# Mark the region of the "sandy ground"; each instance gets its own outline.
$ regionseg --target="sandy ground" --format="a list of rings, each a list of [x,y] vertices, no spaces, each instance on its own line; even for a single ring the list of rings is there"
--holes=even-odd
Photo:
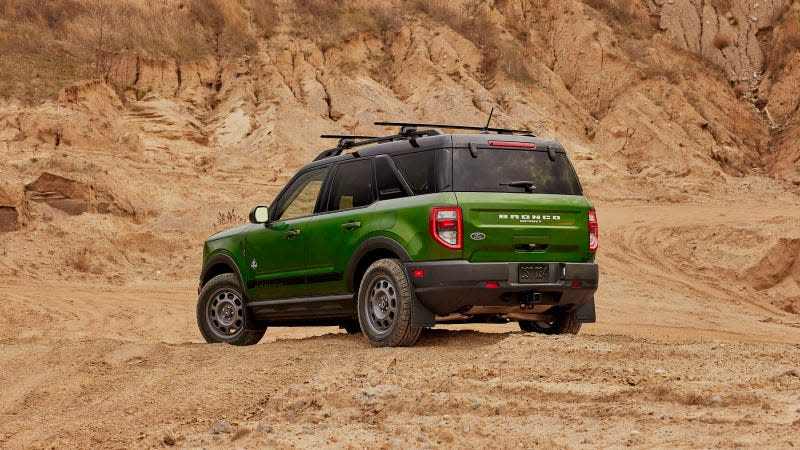
[[[244,348],[203,343],[194,322],[195,280],[116,286],[3,279],[0,286],[0,447],[269,447],[299,448],[560,447],[800,447],[800,317],[775,306],[769,290],[751,288],[746,273],[771,246],[770,236],[792,237],[800,216],[797,199],[748,197],[738,203],[744,215],[731,210],[729,201],[700,204],[600,204],[602,287],[598,293],[598,324],[585,325],[579,335],[550,337],[520,333],[515,324],[438,327],[424,334],[416,348],[373,349],[359,336],[349,336],[334,328],[271,328],[260,345]],[[745,243],[722,245],[713,237],[720,233],[728,236],[751,233],[750,248],[739,250]]]

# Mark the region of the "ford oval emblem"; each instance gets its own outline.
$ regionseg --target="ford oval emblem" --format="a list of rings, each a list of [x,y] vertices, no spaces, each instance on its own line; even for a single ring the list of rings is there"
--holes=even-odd
[[[474,232],[470,234],[470,238],[474,240],[481,240],[485,239],[486,235],[484,233],[478,232]]]

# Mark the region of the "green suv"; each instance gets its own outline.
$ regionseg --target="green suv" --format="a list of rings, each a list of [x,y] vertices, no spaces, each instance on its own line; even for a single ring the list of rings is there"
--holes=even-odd
[[[523,331],[551,334],[577,333],[582,323],[595,321],[594,294],[598,286],[599,270],[594,260],[598,244],[597,218],[592,204],[583,196],[580,182],[561,144],[537,137],[524,130],[439,125],[375,122],[379,125],[401,125],[399,134],[384,137],[340,136],[339,146],[325,151],[293,177],[268,207],[256,206],[250,213],[250,223],[215,234],[205,241],[197,307],[198,326],[206,341],[244,345],[257,344],[268,326],[337,325],[351,333],[361,332],[373,346],[412,346],[423,329],[439,323],[503,323],[516,320]],[[438,128],[479,130],[477,134],[443,134]]]

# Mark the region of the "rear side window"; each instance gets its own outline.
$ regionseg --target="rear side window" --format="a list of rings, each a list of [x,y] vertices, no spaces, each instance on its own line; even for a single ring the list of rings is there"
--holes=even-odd
[[[436,181],[436,151],[424,151],[409,154],[392,156],[392,159],[406,181],[415,195],[427,194],[437,192]]]
[[[546,151],[492,148],[488,149],[477,148],[474,158],[469,149],[453,149],[453,181],[455,191],[470,192],[526,192],[550,194],[581,195],[581,189],[576,175],[565,154],[557,152],[555,161],[551,161]]]
[[[369,159],[362,159],[362,160],[339,164],[334,177],[326,210],[333,211],[362,207],[371,204],[374,200],[374,193],[372,169],[372,161]]]

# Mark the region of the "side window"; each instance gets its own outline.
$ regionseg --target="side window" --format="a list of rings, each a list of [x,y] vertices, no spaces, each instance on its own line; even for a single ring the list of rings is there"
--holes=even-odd
[[[406,196],[406,192],[401,183],[398,179],[388,159],[384,157],[376,157],[375,162],[377,185],[380,200],[385,200],[404,197]]]
[[[392,156],[392,158],[401,173],[403,177],[410,187],[415,195],[426,194],[436,192],[435,161],[436,152],[432,151],[424,151],[409,154]]]
[[[340,164],[337,169],[331,187],[326,211],[335,211],[366,206],[372,203],[374,199],[373,190],[372,162],[369,158],[356,161]]]
[[[287,190],[280,200],[277,210],[276,220],[284,220],[313,215],[319,193],[324,181],[328,167],[313,170],[299,177]]]

